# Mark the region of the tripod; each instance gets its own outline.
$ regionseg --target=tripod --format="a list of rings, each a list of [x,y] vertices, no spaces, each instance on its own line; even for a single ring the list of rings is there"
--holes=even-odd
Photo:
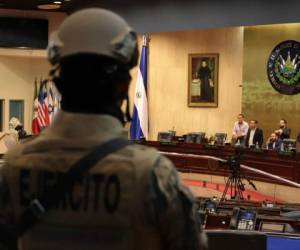
[[[226,182],[225,188],[221,198],[221,201],[225,201],[228,190],[230,190],[230,195],[231,199],[238,200],[244,200],[243,193],[245,190],[245,186],[242,182],[241,177],[240,158],[239,154],[229,158],[229,159],[226,163],[227,166],[228,164],[231,171],[231,173]],[[256,188],[253,182],[248,178],[244,176],[243,176],[255,190],[256,190]]]
[[[243,200],[243,191],[245,191],[244,185],[241,180],[239,170],[236,170],[234,169],[231,174],[227,179],[224,191],[222,195],[221,201],[227,200],[226,199],[226,195],[229,189],[230,189],[230,195],[231,199],[239,200]]]

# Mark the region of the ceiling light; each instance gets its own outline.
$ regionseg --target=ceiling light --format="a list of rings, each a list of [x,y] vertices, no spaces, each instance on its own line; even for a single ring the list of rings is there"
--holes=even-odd
[[[62,4],[62,2],[60,1],[55,1],[52,3],[57,4]]]
[[[57,4],[43,4],[36,6],[40,9],[45,10],[50,10],[59,9],[61,6]]]

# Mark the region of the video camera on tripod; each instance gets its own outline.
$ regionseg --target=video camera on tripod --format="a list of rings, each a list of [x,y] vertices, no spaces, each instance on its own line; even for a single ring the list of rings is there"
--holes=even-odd
[[[242,178],[247,180],[250,186],[251,185],[255,191],[256,190],[257,190],[255,185],[254,184],[250,179],[250,178],[241,173],[241,166],[240,168],[241,160],[241,156],[240,152],[238,152],[231,156],[230,156],[228,160],[226,161],[221,162],[221,164],[227,166],[230,171],[230,174],[226,182],[225,188],[222,195],[221,201],[222,201],[226,200],[226,196],[228,192],[229,189],[230,191],[230,198],[236,200],[244,200],[243,193],[245,190],[245,184],[242,182]]]
[[[240,166],[241,158],[240,154],[236,154],[234,155],[229,157],[229,159],[225,162],[223,162],[223,165],[226,165],[230,167],[228,168],[232,171],[240,170]]]

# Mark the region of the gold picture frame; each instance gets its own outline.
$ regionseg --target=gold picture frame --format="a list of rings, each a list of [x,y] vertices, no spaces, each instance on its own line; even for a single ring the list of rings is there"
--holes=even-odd
[[[188,57],[188,107],[218,107],[218,88],[219,54],[217,53],[211,53],[209,54],[189,54]]]

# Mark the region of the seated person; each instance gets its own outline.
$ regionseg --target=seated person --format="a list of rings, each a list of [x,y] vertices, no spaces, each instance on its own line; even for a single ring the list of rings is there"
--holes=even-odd
[[[18,133],[18,138],[21,139],[25,138],[27,137],[27,133],[24,129],[23,125],[21,123],[15,127],[15,129]]]
[[[245,145],[247,147],[255,146],[256,148],[256,144],[260,149],[262,147],[263,141],[263,130],[259,128],[258,127],[258,121],[256,120],[251,120],[249,124],[249,128],[246,136]]]
[[[287,121],[285,119],[281,119],[279,123],[280,128],[274,132],[277,133],[278,133],[281,140],[285,139],[289,139],[290,138],[291,130],[291,129],[287,127]]]
[[[235,123],[234,125],[232,139],[232,143],[236,144],[238,142],[241,144],[245,144],[245,138],[247,134],[249,127],[248,123],[244,121],[244,116],[243,114],[239,114],[237,118],[238,119]]]
[[[278,133],[273,132],[269,138],[268,139],[266,144],[266,148],[269,150],[280,150],[282,142],[282,140],[280,138]]]
[[[18,118],[14,117],[12,117],[9,122],[9,132],[10,134],[14,134],[16,137],[17,142],[20,139],[26,138],[27,134],[25,130],[24,129],[23,125],[19,120]]]
[[[10,134],[12,136],[10,137],[15,137],[14,141],[15,140],[17,142],[19,138],[18,137],[18,131],[15,130],[15,129],[20,123],[19,119],[15,117],[12,117],[9,122],[9,129],[6,133],[6,134]]]

